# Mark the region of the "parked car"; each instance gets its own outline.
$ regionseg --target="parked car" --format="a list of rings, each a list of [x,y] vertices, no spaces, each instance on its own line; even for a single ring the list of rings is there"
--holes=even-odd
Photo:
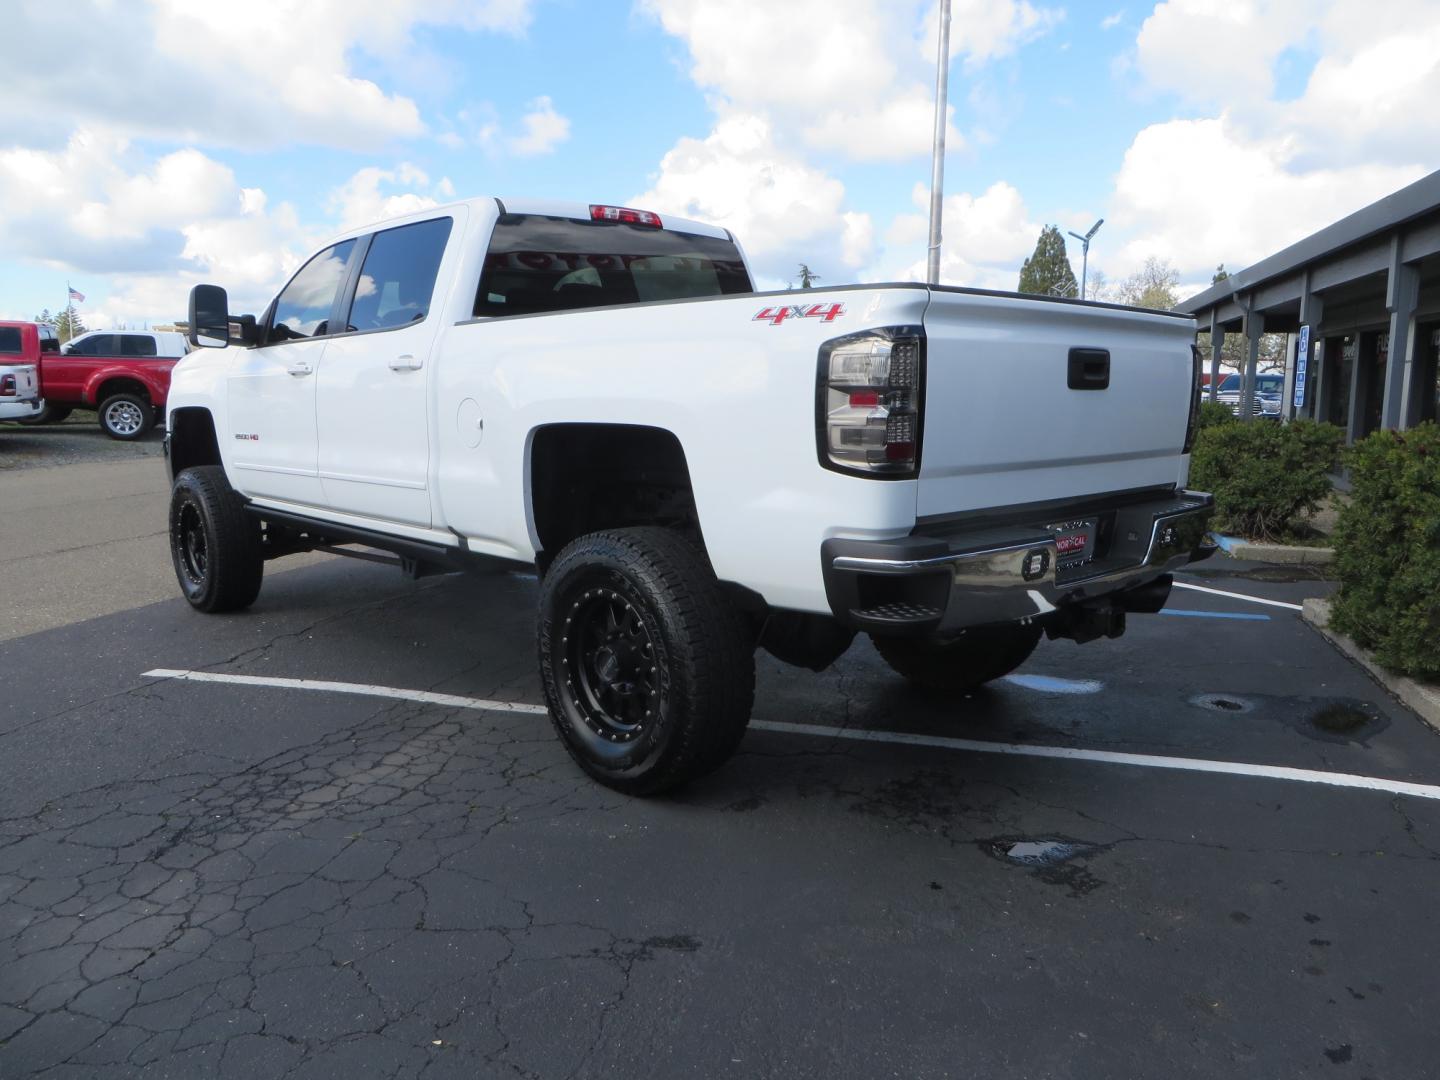
[[[1257,373],[1253,414],[1268,419],[1278,419],[1282,413],[1281,404],[1284,387],[1284,375],[1276,373]],[[1223,378],[1216,388],[1216,401],[1231,406],[1232,411],[1239,415],[1242,378],[1241,373],[1230,373]]]
[[[40,422],[57,422],[75,408],[96,409],[102,430],[115,439],[130,440],[141,438],[164,413],[173,366],[189,349],[183,334],[175,332],[151,331],[91,331],[78,336],[54,352],[44,353],[40,373],[45,409]]]
[[[225,290],[209,284],[192,290],[190,324],[196,350],[175,368],[165,442],[173,483],[168,523],[176,579],[190,605],[207,613],[245,608],[258,597],[265,560],[312,548],[378,547],[412,575],[484,565],[533,564],[540,568],[538,650],[544,696],[557,733],[580,767],[603,783],[634,795],[662,791],[716,768],[734,752],[750,719],[757,645],[790,664],[823,671],[864,631],[901,677],[955,695],[1013,671],[1046,636],[1084,642],[1123,634],[1126,615],[1163,608],[1175,569],[1199,558],[1213,499],[1184,488],[1198,409],[1193,319],[1108,305],[912,283],[755,294],[742,250],[727,229],[627,208],[533,200],[476,199],[345,233],[308,259],[260,317],[230,315]]]
[[[41,405],[39,369],[42,326],[32,323],[2,322],[0,326],[0,420],[22,420],[35,415]]]

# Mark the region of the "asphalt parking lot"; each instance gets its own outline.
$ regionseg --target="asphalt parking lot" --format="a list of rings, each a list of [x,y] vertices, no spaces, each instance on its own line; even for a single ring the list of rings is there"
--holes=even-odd
[[[409,581],[387,568],[335,559],[271,577],[251,612],[213,619],[192,613],[178,597],[15,637],[0,652],[0,1077],[421,1076],[1146,1077],[1435,1075],[1440,740],[1282,606],[1328,591],[1328,584],[1217,558],[1183,579],[1202,589],[1176,589],[1168,614],[1134,618],[1126,638],[1083,646],[1046,642],[1013,679],[957,701],[909,690],[863,641],[819,677],[761,658],[754,726],[731,764],[673,798],[631,801],[586,781],[565,755],[541,713],[532,639],[535,581],[513,573]]]

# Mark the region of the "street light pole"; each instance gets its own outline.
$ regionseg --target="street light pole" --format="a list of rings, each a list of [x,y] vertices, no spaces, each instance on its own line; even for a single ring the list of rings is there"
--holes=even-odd
[[[1103,224],[1104,219],[1099,219],[1084,236],[1071,231],[1068,234],[1082,242],[1082,269],[1081,300],[1086,299],[1086,285],[1088,274],[1088,250],[1091,240]]]
[[[943,202],[943,179],[948,86],[950,11],[950,0],[940,0],[936,85],[935,120],[932,157],[932,173],[927,261],[927,281],[931,284],[939,284]]]

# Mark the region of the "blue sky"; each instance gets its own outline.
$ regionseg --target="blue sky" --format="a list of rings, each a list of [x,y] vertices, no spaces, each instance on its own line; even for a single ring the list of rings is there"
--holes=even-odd
[[[190,283],[215,279],[244,302],[260,306],[303,256],[336,229],[454,197],[495,193],[623,202],[723,223],[741,236],[763,285],[784,285],[803,259],[828,283],[912,278],[923,270],[934,57],[934,3],[921,0],[426,0],[253,0],[247,4],[94,3],[86,14],[22,0],[11,22],[21,64],[0,90],[0,315],[23,317],[63,304],[67,280],[88,297],[81,310],[93,326],[180,318]],[[1112,288],[1151,256],[1173,264],[1186,288],[1205,284],[1217,262],[1236,269],[1438,167],[1440,4],[1397,0],[1383,31],[1360,0],[1170,0],[1157,4],[1049,4],[1027,0],[954,0],[944,280],[1011,288],[1042,224],[1080,231],[1104,216],[1090,264]],[[127,63],[94,65],[97,49]]]

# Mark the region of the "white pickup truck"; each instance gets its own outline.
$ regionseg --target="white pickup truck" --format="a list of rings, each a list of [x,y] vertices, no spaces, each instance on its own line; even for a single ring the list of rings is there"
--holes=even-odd
[[[911,283],[757,294],[737,240],[722,228],[621,207],[476,198],[345,234],[308,259],[260,317],[230,315],[223,288],[197,285],[190,300],[191,353],[173,371],[165,444],[174,487],[168,523],[177,578],[190,604],[207,613],[244,608],[257,598],[265,560],[316,548],[393,559],[414,575],[508,562],[539,567],[538,651],[544,694],[557,731],[580,766],[603,783],[635,795],[662,791],[715,768],[736,749],[752,710],[755,648],[817,671],[834,662],[863,630],[899,674],[941,691],[973,688],[1017,668],[1045,635],[1083,641],[1123,633],[1126,612],[1157,612],[1171,588],[1167,571],[1201,557],[1211,497],[1184,489],[1197,403],[1193,321],[1166,313]]]

